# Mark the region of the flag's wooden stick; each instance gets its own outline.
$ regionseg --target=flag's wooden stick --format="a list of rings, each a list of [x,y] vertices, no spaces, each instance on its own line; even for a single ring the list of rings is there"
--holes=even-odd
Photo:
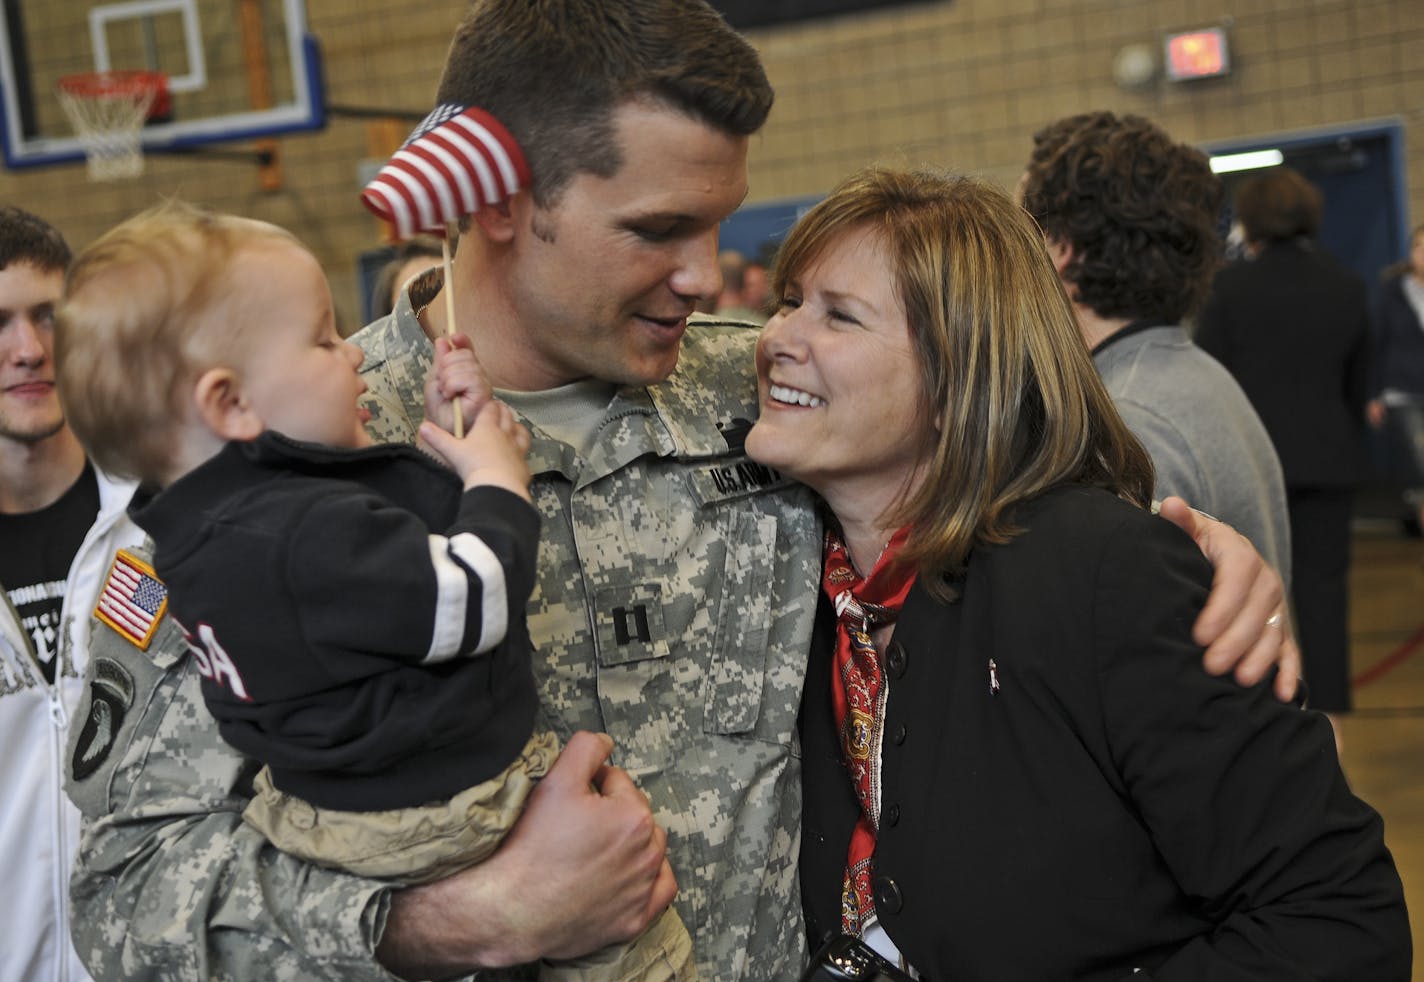
[[[455,230],[455,222],[446,222],[446,235],[442,238],[443,292],[445,297],[446,335],[453,338],[456,332],[455,312],[453,295],[454,287],[450,242]],[[454,419],[454,435],[458,438],[464,438],[464,422],[461,404],[458,398],[453,401]]]

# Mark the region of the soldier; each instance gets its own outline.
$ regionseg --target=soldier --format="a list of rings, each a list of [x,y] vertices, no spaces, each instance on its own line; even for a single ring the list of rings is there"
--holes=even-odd
[[[820,532],[810,493],[745,457],[743,439],[756,410],[752,331],[688,317],[697,301],[718,293],[717,227],[745,197],[748,137],[764,123],[773,96],[754,50],[701,0],[475,0],[451,47],[437,101],[483,107],[503,123],[525,150],[534,186],[467,219],[450,281],[459,332],[470,337],[495,387],[532,431],[533,498],[544,519],[539,571],[528,614],[544,724],[565,739],[583,729],[611,733],[620,763],[649,797],[679,880],[678,910],[691,931],[700,972],[710,979],[795,979],[806,957],[796,876],[800,799],[795,723],[819,576]],[[672,879],[657,872],[659,838],[622,793],[600,795],[580,783],[608,744],[574,736],[504,846],[488,861],[442,881],[402,890],[297,864],[275,854],[240,824],[252,764],[227,751],[205,718],[193,671],[168,637],[142,657],[115,645],[105,657],[135,676],[135,696],[110,750],[75,748],[76,760],[103,758],[72,790],[93,819],[73,882],[83,955],[106,975],[387,978],[378,961],[401,975],[439,976],[585,952],[638,932],[671,897]],[[433,339],[446,331],[443,298],[405,292],[392,315],[359,332],[375,438],[409,440],[418,422]],[[1233,531],[1202,524],[1199,539],[1210,554],[1233,555],[1226,592],[1205,615],[1213,668],[1247,657],[1237,675],[1255,680],[1277,659],[1279,634],[1260,627],[1279,604],[1281,586]]]

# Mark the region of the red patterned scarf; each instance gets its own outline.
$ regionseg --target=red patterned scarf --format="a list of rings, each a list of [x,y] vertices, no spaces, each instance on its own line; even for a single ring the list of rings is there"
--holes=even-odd
[[[855,570],[838,530],[826,530],[822,588],[833,603],[838,619],[832,692],[833,710],[841,738],[842,757],[857,792],[862,810],[851,838],[842,896],[843,930],[859,935],[863,924],[874,912],[870,878],[880,807],[880,749],[888,687],[884,683],[881,661],[870,636],[875,628],[894,622],[915,579],[915,569],[894,562],[908,535],[908,527],[895,532],[868,578],[863,579]]]

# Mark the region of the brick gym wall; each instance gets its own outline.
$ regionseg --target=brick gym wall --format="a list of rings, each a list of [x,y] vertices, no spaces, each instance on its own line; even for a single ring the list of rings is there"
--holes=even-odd
[[[1411,224],[1424,221],[1424,4],[1417,0],[948,0],[752,34],[779,94],[770,124],[752,143],[750,202],[823,192],[848,171],[868,163],[935,163],[1013,183],[1037,126],[1062,115],[1097,107],[1152,116],[1182,141],[1207,142],[1399,117],[1404,121]],[[303,238],[326,266],[345,328],[360,326],[355,256],[380,242],[380,229],[357,202],[357,164],[389,138],[365,120],[336,117],[324,132],[280,139],[283,188],[275,192],[258,191],[255,167],[245,162],[154,157],[143,178],[116,184],[89,184],[81,164],[0,174],[0,198],[41,213],[80,247],[113,223],[169,194],[284,225]],[[323,46],[330,102],[427,110],[461,4],[444,0],[308,0],[308,24]],[[1112,81],[1112,58],[1125,43],[1157,44],[1164,32],[1228,22],[1235,71],[1227,78],[1177,85],[1159,81],[1142,90],[1126,91]]]

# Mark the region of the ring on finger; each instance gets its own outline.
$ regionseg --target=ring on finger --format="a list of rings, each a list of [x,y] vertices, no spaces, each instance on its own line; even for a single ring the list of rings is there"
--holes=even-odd
[[[1276,627],[1280,625],[1282,621],[1282,615],[1280,612],[1276,612],[1269,617],[1266,622],[1266,626],[1271,627]]]

